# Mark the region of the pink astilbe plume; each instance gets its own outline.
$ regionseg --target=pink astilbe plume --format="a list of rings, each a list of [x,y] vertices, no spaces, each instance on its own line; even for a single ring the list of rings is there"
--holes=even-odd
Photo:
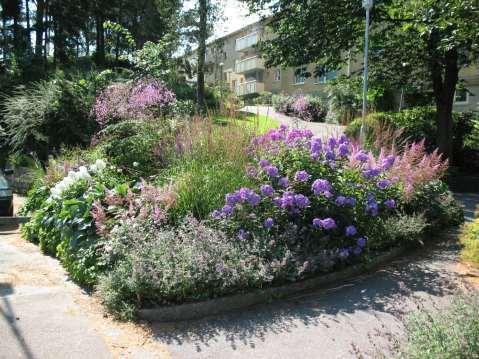
[[[107,222],[107,215],[100,201],[97,200],[93,202],[92,206],[91,215],[94,221],[96,229],[96,232],[100,235],[105,235],[108,233]]]
[[[405,200],[410,199],[416,188],[421,185],[434,180],[441,178],[448,169],[448,160],[443,160],[437,149],[431,153],[427,153],[424,139],[422,141],[405,146],[401,154],[397,156],[394,163],[389,171],[389,177],[402,183],[403,185],[403,193]]]

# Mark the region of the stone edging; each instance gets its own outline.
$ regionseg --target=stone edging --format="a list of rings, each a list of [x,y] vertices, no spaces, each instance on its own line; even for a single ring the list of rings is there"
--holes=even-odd
[[[339,271],[322,275],[301,281],[281,286],[254,290],[249,292],[236,294],[199,302],[189,303],[172,306],[167,306],[142,309],[138,311],[138,318],[153,322],[169,322],[182,321],[210,316],[269,302],[273,300],[286,297],[309,290],[318,289],[327,285],[343,281],[372,270],[388,262],[404,253],[407,248],[395,248],[389,252],[379,256],[367,263],[363,263],[351,266]]]

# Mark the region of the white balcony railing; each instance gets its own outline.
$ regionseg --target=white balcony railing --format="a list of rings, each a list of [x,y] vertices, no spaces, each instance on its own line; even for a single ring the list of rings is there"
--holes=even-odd
[[[241,96],[256,93],[263,92],[264,90],[264,83],[253,80],[255,81],[250,81],[242,83],[238,85],[237,85],[235,90],[237,96]]]
[[[254,32],[243,37],[237,39],[236,42],[236,51],[241,51],[245,49],[251,48],[253,46],[258,43],[259,37],[259,36],[258,32]]]
[[[257,56],[253,57],[251,57],[243,60],[237,61],[235,67],[235,72],[238,73],[243,73],[248,71],[260,69],[264,69],[264,63],[263,59],[262,59]]]

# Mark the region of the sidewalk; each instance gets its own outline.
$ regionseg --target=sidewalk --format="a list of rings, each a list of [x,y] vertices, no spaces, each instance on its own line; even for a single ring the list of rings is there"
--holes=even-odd
[[[262,115],[278,120],[280,123],[292,128],[303,128],[310,129],[315,135],[320,137],[325,138],[332,136],[338,136],[343,133],[346,127],[344,126],[334,124],[311,122],[304,121],[294,117],[292,117],[276,112],[273,107],[269,106],[246,106],[238,111]]]

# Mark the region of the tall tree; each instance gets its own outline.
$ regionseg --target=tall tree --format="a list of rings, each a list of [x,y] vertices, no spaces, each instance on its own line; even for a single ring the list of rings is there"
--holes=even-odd
[[[414,62],[414,72],[418,73],[430,82],[434,95],[437,111],[437,138],[440,151],[446,156],[451,157],[452,149],[452,111],[455,91],[458,83],[458,73],[462,67],[478,62],[479,44],[479,13],[476,0],[377,0],[371,16],[371,44],[380,61],[371,63],[372,67],[379,66],[393,76],[397,74],[404,77],[404,72],[412,67],[403,65]],[[298,66],[305,63],[318,63],[319,72],[326,68],[337,68],[346,62],[345,56],[349,50],[356,54],[360,53],[363,45],[364,13],[359,0],[260,0],[244,0],[254,12],[267,9],[273,14],[269,23],[276,37],[261,44],[267,65],[276,65]]]
[[[38,59],[42,58],[43,46],[43,41],[45,30],[44,20],[45,12],[45,0],[37,0],[36,4],[35,23],[34,27],[35,31],[35,55]]]
[[[183,20],[184,33],[189,41],[194,43],[198,46],[196,51],[197,59],[196,65],[197,81],[197,107],[200,112],[205,112],[205,68],[206,46],[207,40],[213,33],[213,29],[214,25],[221,16],[221,9],[220,2],[212,0],[198,0],[194,9],[184,13]]]

